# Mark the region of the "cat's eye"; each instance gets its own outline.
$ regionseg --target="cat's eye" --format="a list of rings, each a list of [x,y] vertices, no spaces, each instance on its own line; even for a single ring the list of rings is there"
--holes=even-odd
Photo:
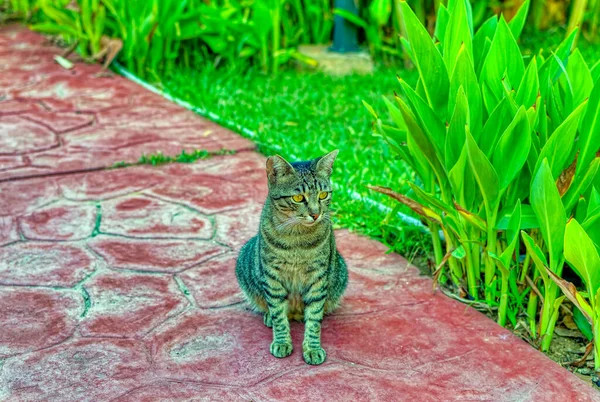
[[[303,201],[304,200],[304,196],[300,194],[298,194],[293,196],[292,195],[292,200],[297,203],[299,203]]]
[[[322,200],[326,199],[328,195],[328,193],[326,192],[320,192],[318,196],[319,199]]]

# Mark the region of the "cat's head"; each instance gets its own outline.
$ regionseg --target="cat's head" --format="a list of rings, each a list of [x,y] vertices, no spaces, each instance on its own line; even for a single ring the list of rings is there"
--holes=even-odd
[[[267,159],[266,167],[269,187],[269,195],[272,205],[287,218],[289,225],[300,225],[311,226],[329,220],[329,207],[332,190],[330,178],[334,161],[339,151],[335,150],[319,158],[309,161],[289,163],[279,155],[272,156]]]

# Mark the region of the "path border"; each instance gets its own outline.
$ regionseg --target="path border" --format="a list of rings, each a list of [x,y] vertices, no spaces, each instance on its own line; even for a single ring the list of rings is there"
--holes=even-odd
[[[118,62],[113,60],[112,69],[122,76],[152,92],[161,96],[172,102],[230,130],[234,131],[258,144],[260,144],[258,135],[253,131],[241,125],[230,120],[225,119],[215,113],[203,108],[194,105],[173,95],[166,91],[159,88],[140,78],[131,72]],[[353,199],[361,202],[377,209],[383,213],[387,214],[391,213],[393,209],[379,202],[363,196],[354,190],[344,188],[337,183],[333,183],[334,189],[343,191]],[[410,226],[418,228],[427,234],[430,230],[417,219],[398,211],[397,216],[399,219]],[[273,144],[268,145],[276,151],[283,153],[281,147]],[[295,159],[301,159],[295,155],[287,153],[289,156]]]

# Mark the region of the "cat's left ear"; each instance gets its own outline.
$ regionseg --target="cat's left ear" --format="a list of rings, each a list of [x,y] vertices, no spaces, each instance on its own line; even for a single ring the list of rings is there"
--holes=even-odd
[[[323,156],[317,160],[316,169],[319,173],[323,173],[327,176],[331,176],[333,164],[340,150],[335,150]]]

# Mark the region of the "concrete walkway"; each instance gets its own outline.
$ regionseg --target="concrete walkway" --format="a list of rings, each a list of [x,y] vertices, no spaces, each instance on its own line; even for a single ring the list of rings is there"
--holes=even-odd
[[[99,67],[80,64],[68,71],[52,62],[57,49],[43,44],[43,38],[20,27],[0,27],[0,401],[529,401],[600,401],[600,393],[473,309],[432,291],[432,282],[379,243],[345,231],[337,231],[338,244],[350,267],[350,283],[342,309],[323,322],[323,344],[329,355],[325,364],[314,368],[304,363],[300,352],[303,325],[292,324],[295,351],[288,359],[275,359],[268,352],[272,332],[242,302],[233,271],[237,250],[256,231],[260,209],[266,194],[264,157],[254,152],[252,143],[119,77],[98,77]],[[239,151],[234,155],[220,156],[194,163],[102,170],[119,161],[136,161],[142,153],[178,154],[182,150],[223,148]]]

